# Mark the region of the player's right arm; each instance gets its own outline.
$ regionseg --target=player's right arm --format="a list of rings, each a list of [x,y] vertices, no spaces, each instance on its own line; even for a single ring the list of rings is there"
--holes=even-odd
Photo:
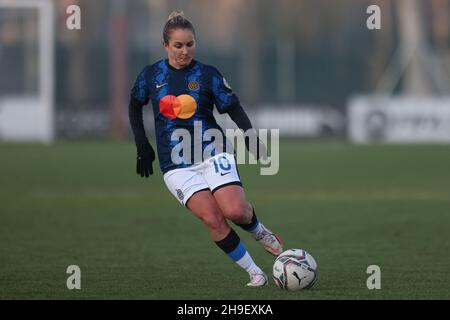
[[[153,169],[152,164],[155,158],[155,153],[146,136],[143,120],[143,106],[147,104],[149,100],[149,91],[146,79],[148,68],[146,68],[138,75],[131,92],[128,110],[130,124],[132,129],[137,150],[137,154],[136,173],[142,177],[148,177],[153,174]]]

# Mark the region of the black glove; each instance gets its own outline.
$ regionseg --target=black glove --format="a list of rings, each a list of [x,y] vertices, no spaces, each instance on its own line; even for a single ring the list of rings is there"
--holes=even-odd
[[[141,175],[141,177],[148,177],[153,174],[153,169],[152,164],[155,159],[155,153],[151,145],[147,142],[137,147],[137,158],[136,171],[138,175]]]

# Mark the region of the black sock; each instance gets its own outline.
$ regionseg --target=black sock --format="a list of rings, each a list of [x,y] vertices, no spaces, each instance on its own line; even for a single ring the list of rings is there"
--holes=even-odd
[[[228,235],[223,239],[219,241],[215,241],[216,245],[226,253],[230,258],[236,262],[240,260],[245,254],[247,252],[245,247],[241,240],[237,234],[233,229],[230,229],[230,231]]]
[[[257,226],[259,222],[256,216],[254,209],[253,208],[253,213],[251,221],[249,224],[235,224],[237,225],[246,231],[252,232],[251,231]]]
[[[220,248],[227,254],[231,252],[236,249],[237,246],[239,245],[240,239],[236,232],[232,229],[230,227],[230,231],[228,235],[223,239],[219,241],[215,241],[216,245]]]

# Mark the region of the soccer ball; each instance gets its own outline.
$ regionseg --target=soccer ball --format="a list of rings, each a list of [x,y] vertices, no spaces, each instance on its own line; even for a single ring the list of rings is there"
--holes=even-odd
[[[280,254],[276,259],[273,266],[273,278],[277,286],[282,289],[293,291],[311,288],[315,283],[317,276],[317,264],[314,258],[309,253],[302,249],[289,249]]]

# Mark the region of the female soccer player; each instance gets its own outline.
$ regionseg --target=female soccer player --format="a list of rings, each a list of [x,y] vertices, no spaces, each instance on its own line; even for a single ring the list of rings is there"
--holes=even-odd
[[[237,169],[233,152],[214,149],[210,156],[199,160],[194,157],[198,148],[204,152],[208,144],[195,138],[195,130],[200,130],[202,136],[208,132],[224,133],[213,116],[214,104],[220,113],[228,113],[239,128],[245,131],[253,127],[232,90],[218,70],[194,59],[196,43],[194,26],[184,17],[183,12],[175,11],[170,14],[163,31],[163,44],[168,57],[144,68],[138,76],[132,89],[129,107],[129,117],[137,148],[137,174],[147,177],[153,173],[152,163],[155,158],[155,153],[146,136],[143,121],[142,107],[152,100],[154,114],[158,156],[165,183],[172,194],[205,224],[216,244],[234,261],[249,273],[250,277],[249,287],[261,287],[267,283],[267,276],[254,262],[237,234],[228,224],[228,219],[250,233],[266,250],[276,256],[282,252],[282,245],[280,239],[259,221],[252,206],[247,202]],[[173,137],[181,133],[184,142],[191,142],[191,146],[179,152],[180,140]],[[222,147],[228,142],[224,137]]]

